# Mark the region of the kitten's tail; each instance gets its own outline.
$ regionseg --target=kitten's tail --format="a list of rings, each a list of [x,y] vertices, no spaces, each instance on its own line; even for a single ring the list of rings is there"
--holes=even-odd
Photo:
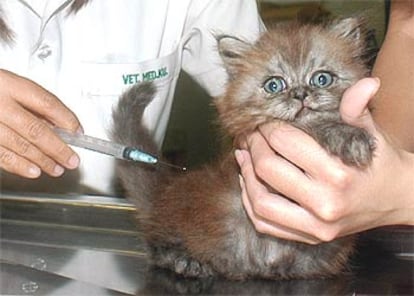
[[[113,111],[113,124],[112,137],[115,142],[129,146],[136,147],[153,155],[157,155],[159,151],[148,130],[142,125],[142,117],[145,109],[155,96],[156,91],[155,86],[151,83],[142,83],[133,86],[126,92],[121,97],[117,106]],[[158,174],[156,172],[157,166],[121,160],[117,164],[117,168],[118,176],[124,188],[132,199],[138,209],[144,207],[148,206],[148,198],[156,187]]]
[[[135,85],[125,92],[120,98],[117,106],[113,111],[113,120],[114,122],[112,136],[114,141],[130,146],[138,146],[152,150],[151,152],[156,152],[156,147],[149,134],[148,130],[141,123],[143,114],[146,107],[152,100],[156,92],[155,86],[149,82]]]

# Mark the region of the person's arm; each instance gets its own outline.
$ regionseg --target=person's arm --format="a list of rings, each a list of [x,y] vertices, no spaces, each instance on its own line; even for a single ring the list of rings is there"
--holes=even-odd
[[[65,168],[70,169],[76,168],[79,163],[79,158],[59,137],[54,134],[51,128],[54,125],[73,131],[81,130],[81,126],[75,115],[52,94],[32,81],[5,70],[0,70],[0,169],[28,178],[38,178],[42,171],[52,176],[59,176],[63,174]]]
[[[375,63],[373,71],[373,76],[380,78],[382,83],[379,92],[373,102],[373,115],[375,120],[386,133],[398,144],[404,149],[414,152],[414,134],[413,130],[414,124],[414,1],[398,0],[391,3],[390,17],[388,29],[385,39]]]

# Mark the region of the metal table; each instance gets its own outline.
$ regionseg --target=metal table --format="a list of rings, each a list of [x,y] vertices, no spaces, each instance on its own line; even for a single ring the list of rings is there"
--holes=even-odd
[[[414,295],[414,257],[410,246],[413,235],[412,228],[406,228],[404,235],[393,238],[393,251],[388,250],[383,243],[389,236],[378,233],[370,238],[362,238],[358,255],[353,261],[353,272],[336,278],[327,280],[297,281],[274,281],[258,280],[242,282],[235,282],[218,279],[191,280],[181,278],[166,270],[155,269],[148,265],[144,244],[134,225],[134,207],[122,198],[113,198],[94,196],[43,196],[7,194],[3,192],[0,199],[1,228],[0,262],[1,266],[0,295],[170,295],[179,294],[228,295],[300,295],[308,294],[343,295],[376,295],[381,294]]]

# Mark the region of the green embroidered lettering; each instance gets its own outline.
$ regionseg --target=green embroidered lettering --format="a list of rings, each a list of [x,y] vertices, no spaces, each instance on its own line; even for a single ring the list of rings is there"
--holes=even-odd
[[[150,81],[158,79],[165,77],[169,74],[166,67],[164,67],[157,70],[158,71],[153,70],[143,73],[142,76],[143,81]]]
[[[132,84],[134,84],[140,82],[139,79],[139,75],[141,74],[123,74],[122,77],[123,81],[125,85]]]
[[[133,83],[138,83],[139,81],[139,77],[138,79],[139,75],[140,74],[133,74]]]
[[[127,84],[128,78],[129,75],[127,75],[123,74],[122,76],[124,84]]]
[[[166,77],[168,75],[167,68],[165,67],[158,70],[158,76],[161,78]]]
[[[155,79],[156,79],[156,72],[154,71],[149,71],[143,74],[143,81],[151,81]]]

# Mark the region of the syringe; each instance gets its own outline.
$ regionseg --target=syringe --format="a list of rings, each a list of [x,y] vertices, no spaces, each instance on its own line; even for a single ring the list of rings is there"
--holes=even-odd
[[[167,163],[159,161],[157,157],[141,150],[135,147],[126,146],[121,144],[90,136],[79,133],[73,133],[63,129],[55,127],[53,130],[62,140],[68,144],[78,147],[88,149],[100,153],[112,156],[118,159],[140,162],[151,164],[162,164],[183,170],[184,171],[187,169],[184,167],[180,167]]]

